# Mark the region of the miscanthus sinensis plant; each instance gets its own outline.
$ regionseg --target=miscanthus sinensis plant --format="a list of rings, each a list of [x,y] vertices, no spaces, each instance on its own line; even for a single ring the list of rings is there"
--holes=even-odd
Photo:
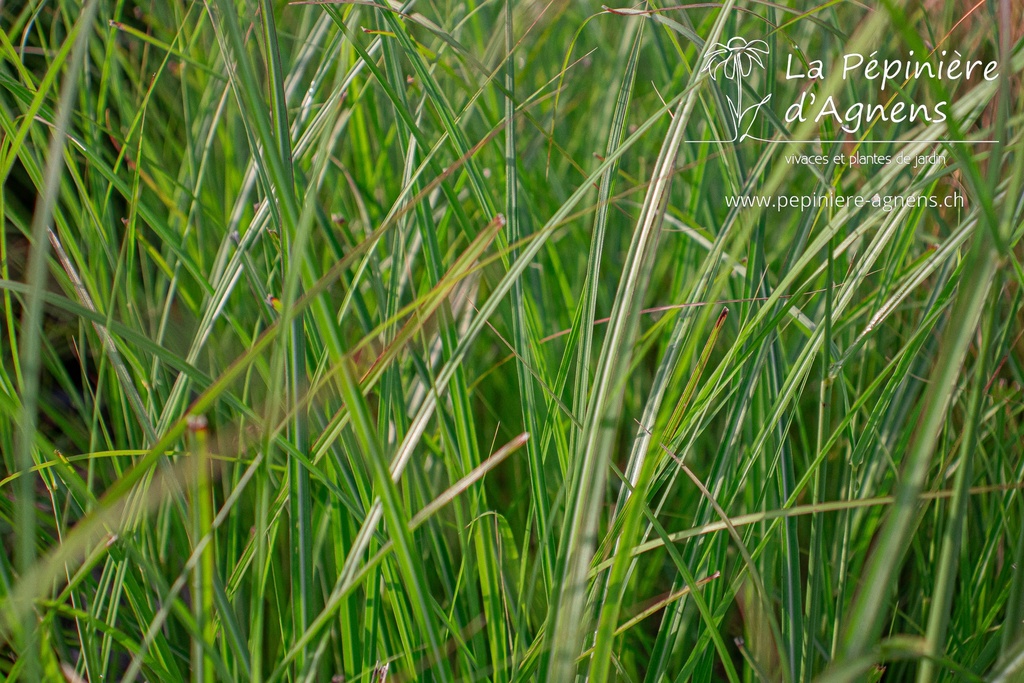
[[[1013,681],[1024,671],[1021,240],[1024,169],[1022,7],[1011,0],[798,4],[735,1],[679,7],[531,1],[353,2],[30,0],[0,3],[0,416],[0,674],[23,681],[731,681]],[[949,103],[947,121],[843,132],[833,119],[786,124],[780,108],[805,92],[849,102],[877,100],[878,84],[864,79],[784,80],[784,55],[809,60],[850,51],[902,57],[944,50],[1000,62],[995,80],[913,80],[885,90],[886,102]],[[737,204],[737,198],[856,196],[934,197],[938,201],[858,208],[820,201],[806,210]],[[941,156],[921,164],[833,162],[853,154]],[[715,47],[739,36],[758,49],[727,69]],[[823,165],[785,164],[793,153],[827,156]]]

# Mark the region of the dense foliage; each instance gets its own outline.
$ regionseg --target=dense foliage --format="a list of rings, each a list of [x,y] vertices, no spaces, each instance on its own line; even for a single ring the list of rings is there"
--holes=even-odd
[[[555,681],[1010,681],[1024,672],[1024,461],[1021,237],[1024,233],[1024,7],[1011,0],[928,0],[781,5],[762,1],[614,7],[559,1],[348,2],[31,0],[0,4],[0,299],[0,601],[0,672],[20,680]],[[814,115],[832,98],[837,115],[787,117],[788,106],[814,94]],[[920,76],[911,63],[943,58],[944,79]],[[970,78],[951,70],[953,53],[977,64]],[[787,197],[783,208],[738,199]],[[876,59],[887,81],[870,78],[868,59]],[[843,54],[864,59],[845,74]],[[863,206],[826,200],[861,196]]]

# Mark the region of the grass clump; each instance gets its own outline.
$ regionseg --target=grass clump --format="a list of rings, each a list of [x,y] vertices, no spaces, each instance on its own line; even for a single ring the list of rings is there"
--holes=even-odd
[[[55,1],[0,4],[0,296],[0,491],[0,673],[13,680],[494,681],[1014,681],[1024,674],[1024,555],[1020,237],[1024,234],[1023,17],[1014,2],[831,3],[811,9],[730,0],[721,5],[609,7],[534,2],[420,3]],[[874,81],[840,76],[844,52],[908,57],[909,51],[999,62],[995,78]],[[943,121],[872,121],[852,134],[835,116],[797,121],[784,112],[804,94],[850,102],[947,104]],[[819,81],[786,78],[787,58],[832,65]],[[747,53],[722,51],[743,36]]]

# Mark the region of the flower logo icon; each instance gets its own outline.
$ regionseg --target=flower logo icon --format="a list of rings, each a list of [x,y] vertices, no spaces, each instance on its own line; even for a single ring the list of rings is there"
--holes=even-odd
[[[754,62],[763,69],[762,56],[767,56],[769,52],[767,43],[762,40],[747,41],[740,37],[733,37],[726,44],[716,43],[708,56],[708,62],[703,70],[709,71],[713,79],[717,79],[717,73],[721,68],[727,80],[733,80],[737,77],[747,77],[751,74]]]
[[[707,71],[713,80],[717,81],[720,70],[726,79],[734,84],[735,101],[732,94],[725,93],[733,117],[734,133],[733,142],[741,141],[747,137],[761,107],[771,99],[771,94],[747,107],[743,107],[743,80],[751,75],[755,64],[762,69],[766,68],[762,59],[770,53],[767,43],[762,40],[748,41],[741,37],[733,37],[725,43],[715,43],[708,54],[707,61],[702,71]],[[743,122],[749,113],[749,120],[744,129]]]

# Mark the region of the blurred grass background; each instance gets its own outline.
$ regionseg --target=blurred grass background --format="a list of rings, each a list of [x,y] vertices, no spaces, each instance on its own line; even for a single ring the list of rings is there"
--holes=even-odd
[[[1024,194],[1024,8],[1014,0],[841,2],[796,6],[765,1],[627,6],[535,1],[346,2],[50,0],[0,3],[0,294],[0,533],[0,673],[12,680],[493,681],[1015,681],[1024,676],[1024,547],[1021,303]],[[786,129],[780,117],[804,89],[846,103],[879,101],[878,83],[839,77],[841,53],[875,51],[884,58],[957,50],[965,59],[999,60],[999,78],[901,83],[892,101],[950,103],[948,122],[843,132],[833,120]],[[772,93],[774,112],[754,120],[752,138],[732,145],[729,81],[702,73],[714,44],[736,36],[765,41],[769,52],[747,84],[750,97]],[[963,208],[769,210],[729,208],[725,196],[830,194],[964,196]],[[934,165],[789,166],[785,153],[930,154],[946,154]],[[823,82],[784,80],[787,54],[830,66]]]

